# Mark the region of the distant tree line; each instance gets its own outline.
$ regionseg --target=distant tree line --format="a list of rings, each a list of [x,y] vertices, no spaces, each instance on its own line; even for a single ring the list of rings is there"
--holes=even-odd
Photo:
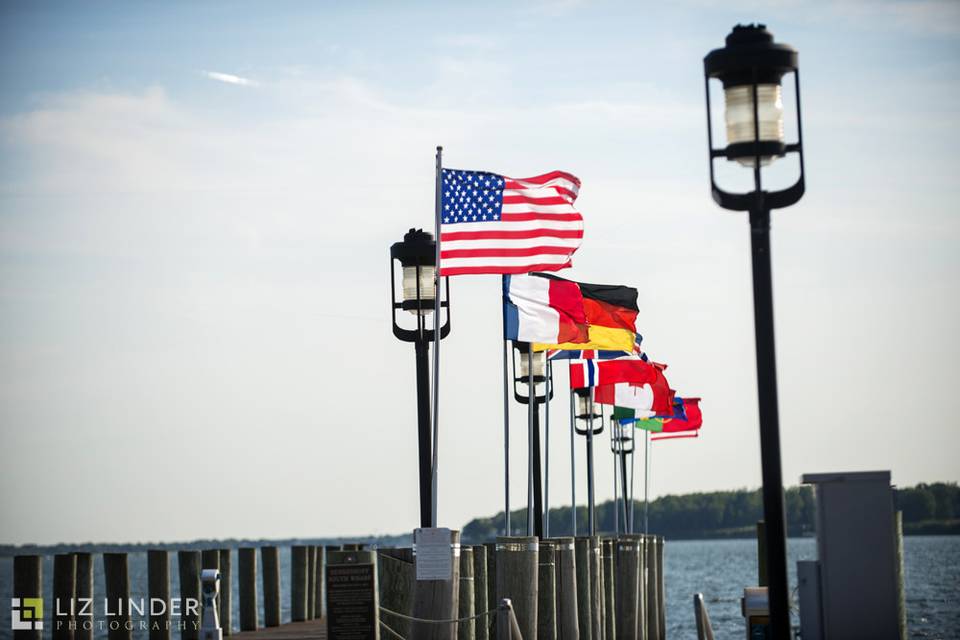
[[[755,523],[763,518],[761,490],[741,490],[663,496],[649,503],[649,531],[673,539],[747,537],[755,535]],[[896,490],[896,507],[902,511],[906,533],[960,533],[960,487],[955,483],[934,483]],[[808,535],[814,531],[815,501],[812,486],[789,487],[785,493],[785,502],[788,536]],[[493,540],[497,535],[504,535],[504,512],[491,517],[474,519],[463,528],[462,536],[465,542],[474,543]],[[572,535],[571,507],[550,509],[550,536]],[[608,501],[597,505],[597,530],[607,534],[614,531],[614,502]],[[514,534],[526,532],[526,508],[511,512],[511,524]],[[643,502],[634,502],[634,529],[642,532],[644,513]],[[587,532],[587,507],[577,507],[577,533]]]

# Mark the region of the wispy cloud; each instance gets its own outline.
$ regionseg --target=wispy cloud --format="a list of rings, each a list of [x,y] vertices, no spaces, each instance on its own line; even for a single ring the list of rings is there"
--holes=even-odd
[[[213,80],[229,84],[250,87],[258,87],[259,83],[251,79],[236,75],[213,71],[202,71],[202,74],[206,77]]]

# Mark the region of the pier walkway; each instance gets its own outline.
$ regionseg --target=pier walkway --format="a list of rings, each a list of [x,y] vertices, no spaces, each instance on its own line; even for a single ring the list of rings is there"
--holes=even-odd
[[[315,619],[302,622],[293,622],[274,627],[263,628],[256,631],[250,631],[231,634],[228,638],[239,640],[326,640],[325,619]]]

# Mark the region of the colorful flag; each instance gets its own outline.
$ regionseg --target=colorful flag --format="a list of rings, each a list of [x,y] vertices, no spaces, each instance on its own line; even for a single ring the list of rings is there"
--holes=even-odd
[[[629,357],[612,360],[588,360],[580,362],[570,362],[570,389],[608,385],[626,382],[637,384],[649,384],[657,381],[659,372],[656,366],[637,357]]]
[[[552,349],[547,351],[547,360],[590,360],[594,359],[601,360],[615,359],[624,357],[631,354],[623,351],[603,350],[581,350],[559,349]],[[648,359],[641,349],[642,336],[636,333],[634,349],[632,353],[639,356],[642,360],[647,361]]]
[[[584,311],[588,328],[588,342],[546,343],[536,343],[532,346],[535,351],[572,349],[577,350],[617,350],[630,353],[634,349],[636,337],[636,320],[638,312],[637,299],[638,293],[636,288],[619,285],[600,285],[578,282],[577,284],[582,295]],[[559,277],[543,273],[540,277],[559,279]]]
[[[675,417],[665,421],[663,431],[669,433],[691,431],[700,429],[702,425],[702,414],[699,406],[700,398],[676,398],[674,405],[677,409],[684,417],[680,418]]]
[[[531,275],[504,275],[503,280],[503,291],[505,322],[505,339],[527,342],[554,341],[569,342],[587,342],[588,334],[581,294],[577,283],[561,279],[554,279]]]
[[[655,402],[653,389],[649,384],[635,385],[627,383],[597,386],[594,391],[594,402],[633,409],[636,417],[645,418],[656,416],[656,412],[652,408]]]
[[[568,173],[556,171],[530,178],[516,179],[488,172],[442,169],[440,244],[440,275],[483,274],[515,274],[536,271],[553,271],[572,266],[571,256],[580,245],[583,234],[583,219],[574,206],[580,185],[579,179]]]

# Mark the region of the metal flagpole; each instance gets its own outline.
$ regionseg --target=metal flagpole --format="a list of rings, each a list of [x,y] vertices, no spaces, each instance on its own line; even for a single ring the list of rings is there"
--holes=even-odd
[[[630,470],[629,509],[629,533],[634,533],[634,485],[635,453],[635,436],[636,428],[634,424],[630,424],[631,446],[631,461]]]
[[[547,360],[545,367],[546,378],[545,387],[545,419],[544,432],[545,436],[544,465],[544,494],[543,499],[544,505],[544,536],[550,538],[549,475],[550,467],[550,406],[552,379],[552,362]]]
[[[509,390],[508,373],[510,342],[506,340],[507,324],[506,305],[504,301],[503,308],[503,389],[504,411],[504,489],[505,511],[505,536],[512,536],[510,505],[509,440]]]
[[[534,426],[533,414],[535,407],[535,400],[533,354],[532,344],[528,344],[527,362],[528,366],[528,374],[527,378],[528,386],[528,477],[527,536],[534,536],[534,436],[533,432]]]
[[[644,503],[644,533],[648,535],[648,509],[649,505],[648,500],[649,478],[649,466],[650,444],[649,431],[645,430],[645,470]]]
[[[614,485],[614,529],[615,535],[619,536],[620,531],[619,526],[619,514],[620,504],[618,486],[618,459],[619,457],[617,437],[615,435],[615,430],[613,427],[613,421],[611,421],[611,426],[610,435],[612,444],[614,463],[613,479]]]
[[[436,146],[435,209],[435,266],[435,272],[434,347],[433,414],[432,489],[431,527],[436,527],[437,523],[438,463],[439,386],[440,323],[440,260],[441,238],[441,201],[442,179],[442,146]]]
[[[572,388],[569,393],[570,397],[570,457],[571,463],[570,467],[571,471],[571,518],[572,522],[571,535],[576,537],[577,531],[577,514],[576,491],[575,458],[575,398]]]
[[[588,506],[588,528],[590,536],[596,536],[595,523],[595,503],[594,480],[593,429],[593,402],[591,396],[588,403],[588,420],[586,441],[587,453]]]

